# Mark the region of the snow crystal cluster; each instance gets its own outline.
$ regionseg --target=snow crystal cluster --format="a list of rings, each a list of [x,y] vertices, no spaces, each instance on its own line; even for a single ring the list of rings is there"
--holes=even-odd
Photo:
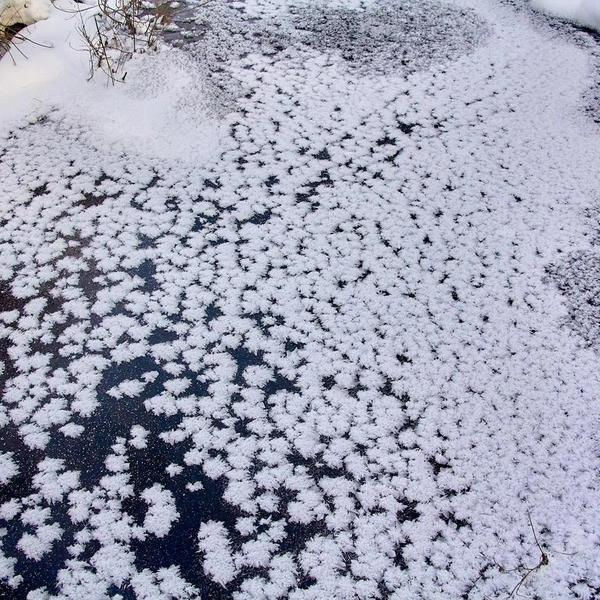
[[[166,126],[150,149],[90,117],[86,122],[70,103],[44,101],[36,113],[0,137],[0,379],[0,596],[28,600],[181,599],[372,599],[505,598],[540,556],[539,540],[549,562],[525,580],[519,592],[547,600],[590,599],[600,595],[600,500],[599,355],[591,339],[600,328],[593,319],[594,281],[598,237],[592,227],[600,168],[600,132],[581,107],[596,55],[592,41],[532,24],[528,16],[496,0],[395,1],[238,0],[209,5],[205,39],[185,50],[207,66],[205,86],[189,88],[222,102],[218,123],[206,127],[208,152],[170,153],[182,128]],[[142,77],[135,92],[157,110],[156,90],[167,84]],[[139,119],[142,105],[131,101],[114,122]],[[185,115],[204,109],[206,99],[190,99]]]

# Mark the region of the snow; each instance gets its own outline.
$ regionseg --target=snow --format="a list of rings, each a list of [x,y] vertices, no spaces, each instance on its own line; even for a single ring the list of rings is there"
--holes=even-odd
[[[227,532],[222,524],[212,521],[210,521],[202,525],[198,535],[199,539],[199,550],[204,553],[203,568],[211,577],[214,581],[222,585],[226,584],[234,578],[236,571],[234,563],[231,557],[230,541],[229,543]]]
[[[0,455],[0,483],[5,486],[18,472],[19,469],[17,463],[13,459],[13,453],[6,453],[2,452]]]
[[[595,0],[531,0],[532,7],[559,17],[564,18],[594,29],[600,30],[600,4]]]
[[[49,19],[36,24],[27,30],[34,40],[21,43],[0,61],[0,99],[3,105],[0,128],[8,129],[19,115],[34,114],[43,103],[68,109],[70,115],[82,125],[94,127],[97,135],[105,139],[107,143],[154,156],[165,156],[165,151],[173,158],[194,155],[201,159],[209,157],[218,147],[221,136],[218,123],[211,117],[210,105],[202,88],[202,81],[197,72],[197,66],[189,56],[175,49],[165,50],[156,56],[138,55],[131,62],[127,78],[128,84],[111,87],[100,72],[92,81],[87,81],[90,74],[90,56],[77,28],[93,15],[87,6],[68,0],[59,0],[51,6]]]
[[[98,72],[91,81],[76,29],[79,17],[56,9],[27,33],[43,45],[19,44],[28,60],[15,53],[0,60],[0,347],[2,399],[0,414],[0,595],[36,599],[357,598],[505,598],[544,551],[549,562],[527,577],[519,593],[550,600],[598,597],[600,593],[600,479],[598,326],[600,121],[597,36],[533,12],[532,7],[590,26],[585,3],[509,3],[499,0],[393,1],[246,0],[189,6],[205,33],[199,41],[138,56],[128,63],[126,82],[108,85]]]
[[[155,483],[152,487],[143,491],[141,495],[144,501],[148,503],[149,507],[144,520],[144,526],[146,530],[158,537],[164,537],[169,531],[173,522],[180,518],[175,506],[175,500],[173,494],[164,488],[159,484]]]
[[[33,535],[25,532],[17,544],[17,548],[23,552],[27,558],[38,561],[51,550],[53,543],[61,537],[62,531],[56,522],[50,525],[43,525],[37,528],[35,535]]]
[[[10,26],[19,23],[26,25],[30,25],[39,21],[50,18],[51,4],[48,0],[0,0],[0,28]]]

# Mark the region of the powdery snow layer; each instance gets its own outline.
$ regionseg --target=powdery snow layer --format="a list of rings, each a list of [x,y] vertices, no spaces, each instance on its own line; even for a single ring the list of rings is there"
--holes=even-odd
[[[132,66],[132,84],[112,89],[75,83],[75,70],[2,97],[21,117],[4,123],[0,143],[0,375],[4,381],[0,414],[0,593],[7,598],[35,600],[126,599],[501,599],[513,592],[546,600],[591,599],[600,595],[600,489],[598,312],[597,299],[600,132],[587,113],[598,49],[587,35],[553,31],[494,0],[431,2],[248,0],[212,4],[200,14],[209,22],[204,40],[184,53],[168,52]]]

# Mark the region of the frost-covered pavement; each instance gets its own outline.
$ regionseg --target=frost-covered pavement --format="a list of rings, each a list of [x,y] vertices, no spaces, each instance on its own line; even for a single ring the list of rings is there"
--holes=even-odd
[[[36,600],[125,598],[504,599],[546,553],[548,561],[524,580],[519,593],[546,600],[599,597],[600,591],[599,277],[600,107],[597,102],[598,45],[586,32],[550,27],[546,18],[491,0],[378,2],[297,0],[248,0],[210,5],[208,34],[199,45],[161,55],[123,91],[107,91],[87,113],[81,101],[39,95],[34,115],[5,130],[0,141],[1,218],[0,255],[3,401],[0,465],[2,536],[1,597]],[[161,76],[175,69],[181,74],[174,89]],[[142,136],[163,118],[151,143]]]

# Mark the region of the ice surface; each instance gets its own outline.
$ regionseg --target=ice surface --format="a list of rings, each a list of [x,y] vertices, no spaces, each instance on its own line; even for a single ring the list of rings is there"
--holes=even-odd
[[[528,577],[519,592],[548,600],[594,598],[600,594],[600,475],[598,327],[598,187],[600,131],[589,115],[590,91],[600,59],[594,35],[495,0],[428,2],[245,0],[197,7],[205,38],[183,50],[168,50],[134,60],[125,85],[106,88],[103,81],[86,82],[86,58],[69,50],[74,24],[54,14],[31,30],[38,40],[55,40],[53,49],[23,45],[30,61],[0,61],[0,182],[0,352],[2,387],[0,410],[0,596],[34,600],[127,599],[370,599],[505,598],[541,555],[536,536],[549,562]]]

